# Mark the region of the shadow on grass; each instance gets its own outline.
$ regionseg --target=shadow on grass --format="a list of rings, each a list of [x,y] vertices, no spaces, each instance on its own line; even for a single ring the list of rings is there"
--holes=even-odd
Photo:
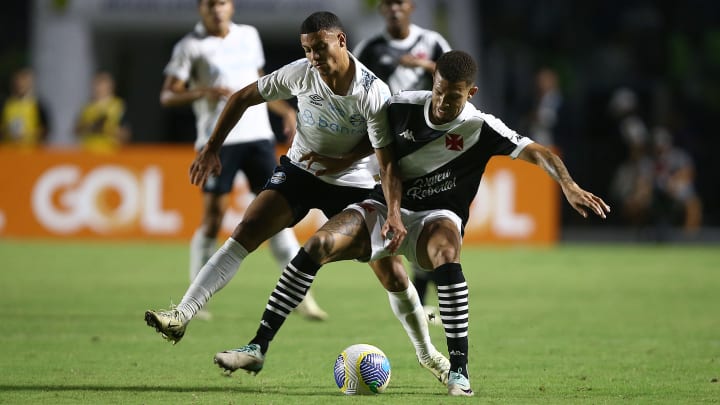
[[[239,392],[257,394],[281,394],[304,395],[318,395],[337,396],[337,392],[333,391],[321,392],[302,392],[307,390],[307,386],[290,387],[286,386],[283,387],[284,392],[279,390],[271,390],[254,387],[195,387],[173,386],[120,386],[88,385],[69,385],[60,384],[56,385],[0,385],[0,392],[67,392],[74,391],[97,392],[155,392],[196,393],[221,392],[235,393]]]
[[[254,387],[195,387],[173,386],[123,386],[85,385],[67,385],[59,384],[57,385],[0,385],[0,392],[26,392],[30,393],[55,392],[132,392],[136,393],[153,392],[184,393],[237,393],[258,394],[327,397],[345,397],[336,390],[319,390],[315,389],[309,390],[306,385],[290,386],[285,386],[281,388],[273,389]],[[425,396],[429,395],[446,396],[445,389],[432,393],[422,392],[427,390],[427,386],[420,386],[414,387],[406,386],[381,394],[385,397],[421,395]]]

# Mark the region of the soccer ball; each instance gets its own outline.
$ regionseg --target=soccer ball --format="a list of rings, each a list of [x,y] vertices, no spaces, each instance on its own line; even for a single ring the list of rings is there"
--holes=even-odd
[[[368,344],[356,344],[348,347],[342,351],[336,360],[334,368],[334,375],[336,383],[341,392],[347,395],[353,395],[357,394],[364,395],[381,393],[386,389],[390,380],[391,373],[391,369],[389,361],[383,351],[376,347]]]

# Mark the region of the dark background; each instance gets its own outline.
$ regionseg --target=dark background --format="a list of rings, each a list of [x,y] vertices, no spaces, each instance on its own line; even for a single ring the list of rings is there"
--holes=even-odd
[[[482,103],[479,108],[496,115],[512,128],[520,129],[533,101],[533,77],[538,68],[546,66],[558,71],[565,102],[562,118],[564,131],[557,135],[557,146],[579,185],[606,196],[613,171],[626,156],[625,147],[608,113],[608,101],[613,91],[621,85],[633,89],[639,97],[641,115],[649,127],[664,125],[671,130],[676,144],[689,152],[695,161],[697,176],[696,185],[703,201],[705,225],[720,226],[720,161],[713,156],[720,143],[713,124],[720,116],[720,2],[701,0],[682,1],[598,1],[507,0],[481,2],[475,11],[482,37],[480,61],[485,83],[481,83]],[[189,28],[184,30],[143,32],[120,35],[97,27],[95,34],[95,53],[99,68],[111,70],[117,80],[118,94],[126,99],[135,142],[191,142],[194,138],[194,119],[189,108],[164,109],[156,102],[163,79],[162,70],[169,57],[173,45]],[[29,37],[31,1],[0,2],[0,99],[7,94],[10,75],[17,68],[31,64]],[[274,38],[263,38],[267,57],[266,71],[270,71],[292,60],[303,56],[298,44]],[[568,213],[567,204],[563,204],[565,225],[595,223]],[[609,216],[609,222],[619,224],[620,216]],[[492,76],[497,71],[503,71],[502,76]]]

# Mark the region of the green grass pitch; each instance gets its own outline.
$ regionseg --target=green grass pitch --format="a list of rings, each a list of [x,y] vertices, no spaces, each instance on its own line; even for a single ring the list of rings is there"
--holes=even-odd
[[[553,248],[467,248],[463,253],[463,267],[470,289],[470,375],[476,395],[473,399],[447,397],[446,390],[416,363],[410,343],[389,309],[386,295],[366,265],[349,261],[323,267],[313,288],[319,302],[331,315],[326,323],[312,323],[292,315],[272,345],[263,371],[255,377],[239,372],[226,378],[212,362],[213,353],[245,344],[254,333],[266,301],[279,274],[265,247],[249,257],[231,283],[212,299],[207,308],[215,315],[212,321],[193,320],[182,342],[172,347],[143,323],[143,312],[149,308],[163,308],[180,299],[187,286],[187,250],[184,244],[138,243],[60,243],[1,240],[0,249],[0,404],[46,403],[51,404],[439,404],[474,403],[505,404],[559,403],[580,404],[679,404],[720,402],[720,255],[718,246],[659,246],[563,245]],[[392,377],[387,392],[373,397],[344,397],[335,386],[331,371],[336,355],[352,343],[372,343],[385,351],[392,364]],[[446,353],[442,328],[432,326],[434,343]]]

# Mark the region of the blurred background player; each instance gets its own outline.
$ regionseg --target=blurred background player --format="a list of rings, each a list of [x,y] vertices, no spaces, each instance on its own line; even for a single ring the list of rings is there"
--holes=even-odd
[[[34,75],[31,69],[23,68],[13,74],[10,84],[10,94],[3,104],[0,126],[0,144],[27,147],[34,147],[44,142],[47,135],[47,117],[45,108],[35,94],[34,87]]]
[[[526,123],[527,131],[527,136],[539,143],[551,148],[557,145],[557,133],[560,128],[561,112],[563,105],[563,96],[560,88],[558,76],[556,71],[547,67],[542,67],[535,73],[535,100]]]
[[[695,171],[693,159],[689,153],[673,144],[673,136],[667,128],[659,126],[652,130],[652,143],[654,166],[653,217],[657,230],[657,239],[663,241],[668,239],[668,232],[674,227],[679,225],[687,236],[698,232],[702,222],[702,203],[695,189]]]
[[[381,0],[379,6],[380,13],[385,19],[385,31],[364,40],[357,44],[353,51],[354,55],[380,78],[388,84],[392,94],[405,90],[430,90],[432,83],[432,77],[435,67],[435,62],[441,54],[451,49],[445,38],[440,34],[432,30],[426,29],[411,23],[411,16],[415,9],[415,4],[413,0]]]
[[[432,85],[432,76],[435,69],[437,59],[451,48],[447,40],[439,33],[411,23],[411,16],[415,9],[415,2],[411,0],[380,0],[379,11],[385,20],[385,30],[358,43],[352,53],[390,87],[392,95],[405,90],[430,90]],[[425,305],[425,298],[428,285],[432,278],[432,273],[424,271],[413,264],[413,281],[431,323],[440,325],[436,308]]]
[[[166,76],[160,95],[160,103],[166,107],[192,104],[196,118],[197,134],[195,147],[198,151],[206,144],[224,107],[229,95],[262,77],[265,60],[262,43],[255,27],[233,23],[234,6],[231,0],[198,0],[198,10],[201,20],[194,29],[177,43],[164,72]],[[269,119],[267,108],[282,118],[284,135],[291,139],[295,132],[296,112],[286,101],[278,100],[262,105],[250,107],[228,135],[220,151],[222,171],[218,176],[212,176],[203,187],[203,212],[202,223],[193,236],[190,246],[190,281],[194,279],[202,267],[217,249],[217,239],[227,207],[236,174],[241,169],[247,178],[250,190],[257,195],[271,176],[276,165],[274,142],[275,137]],[[270,239],[271,251],[280,268],[284,268],[300,247],[291,228],[286,228]],[[311,295],[296,310],[308,319],[323,320],[328,316],[316,303]],[[209,313],[203,310],[196,315],[199,319],[209,318]]]
[[[121,145],[128,142],[131,136],[125,113],[125,102],[115,94],[115,80],[109,72],[99,72],[93,77],[91,99],[82,109],[76,123],[75,132],[83,149],[100,152],[112,151]]]

